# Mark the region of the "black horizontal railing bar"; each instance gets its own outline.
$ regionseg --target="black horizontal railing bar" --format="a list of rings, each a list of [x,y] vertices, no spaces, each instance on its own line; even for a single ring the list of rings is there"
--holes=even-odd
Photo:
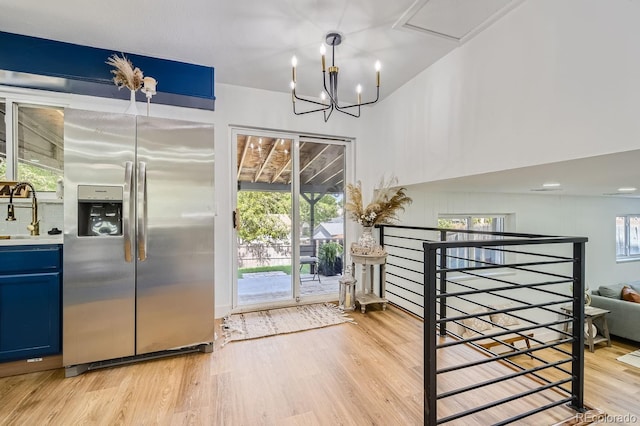
[[[529,256],[542,257],[563,260],[572,260],[572,258],[567,256],[563,256],[546,254],[538,252],[524,251],[519,250],[505,249],[504,246],[490,247],[486,247],[483,246],[479,247],[470,247],[475,248],[483,250],[494,252],[514,254],[520,254]]]
[[[386,271],[387,278],[389,276],[391,276],[396,277],[416,284],[422,287],[425,285],[423,283],[415,280],[410,279],[394,273],[392,272]],[[386,281],[389,282],[389,280]]]
[[[389,253],[387,253],[388,257],[391,257],[395,259],[401,259],[422,264],[422,260],[411,259],[411,258],[406,257],[397,255],[393,255]],[[423,274],[423,271],[420,271],[421,274]]]
[[[540,323],[521,317],[513,316],[524,321],[530,325],[523,326],[513,330],[503,326],[498,326],[504,330],[509,330],[515,332],[521,331],[521,332],[544,328],[553,331],[559,332],[560,331],[554,328],[555,325],[563,325],[572,322],[572,319],[565,314],[565,319],[558,320],[544,323]],[[436,348],[444,348],[462,343],[473,342],[489,337],[502,336],[502,335],[511,334],[507,332],[501,332],[497,334],[492,334],[488,335],[480,332],[472,327],[465,325],[459,321],[451,321],[454,323],[465,329],[469,329],[480,335],[477,336],[466,338],[449,331],[446,332],[454,336],[459,340],[452,342],[436,345]],[[468,314],[468,313],[451,305],[447,305],[447,308],[462,313]],[[557,351],[569,356],[571,356],[571,353],[558,347]],[[529,339],[537,343],[545,343],[534,337]],[[441,319],[442,322],[451,322],[450,318]],[[571,334],[560,332],[564,335],[573,338]],[[492,325],[496,325],[490,321],[489,321]],[[487,315],[487,313],[483,313],[483,315]],[[436,318],[438,316],[436,312]]]
[[[531,389],[527,391],[516,394],[470,409],[438,420],[438,424],[444,423],[458,419],[482,411],[510,402],[523,397],[528,396],[554,388],[571,381],[571,379],[564,379],[546,385]]]
[[[408,271],[415,272],[421,275],[421,276],[425,273],[422,271],[420,271],[416,269],[412,269],[405,266],[398,265],[392,262],[387,262],[387,266],[393,266],[397,268],[400,268],[405,269]],[[409,259],[400,257],[396,257],[393,259],[401,259],[410,260],[410,261],[414,262],[423,263],[418,260]]]
[[[526,284],[515,282],[500,278],[496,277],[486,277],[479,274],[470,273],[467,275],[471,275],[476,277],[512,285],[510,286],[511,289],[542,287],[549,285],[569,283],[573,284],[574,280],[573,279],[569,280],[564,279],[555,281],[546,281],[539,283]],[[564,294],[540,288],[534,288],[535,291],[553,295],[560,295],[565,296]],[[457,285],[462,285],[458,282],[453,280],[447,280],[447,282]]]
[[[446,249],[455,248],[459,248],[463,247],[468,248],[480,247],[529,245],[559,244],[580,243],[583,239],[585,243],[587,238],[581,237],[535,237],[537,238],[525,239],[512,239],[490,240],[453,240],[426,242],[422,243],[426,250]]]
[[[484,334],[474,331],[480,335],[452,341],[436,345],[436,349],[440,349],[450,347],[462,344],[471,343],[482,340],[489,339],[498,342],[507,346],[509,345],[500,341],[499,337],[511,334],[516,334],[525,337],[524,332],[537,329],[543,329],[556,330],[551,328],[553,326],[565,323],[567,321],[560,320],[544,323],[535,323],[531,325],[515,329],[502,328],[502,331],[489,334]],[[536,343],[544,344],[545,342],[535,338],[536,337],[528,338]],[[465,326],[456,321],[455,323],[469,329],[473,330],[471,327]],[[571,355],[568,351],[566,354]]]
[[[488,289],[492,292],[505,291],[510,291],[519,290],[525,288],[533,289],[544,293],[556,296],[568,297],[567,295],[549,290],[541,289],[540,287],[572,282],[572,281],[563,280],[538,283],[522,284],[499,279],[493,277],[489,280],[493,281],[512,284],[508,286],[494,287],[487,289],[481,289],[470,287],[474,290],[459,291],[437,294],[436,299],[443,298],[462,296],[475,294],[486,293]],[[465,285],[452,280],[446,280],[447,283],[461,286]]]
[[[516,356],[553,347],[553,346],[564,343],[568,343],[572,341],[572,339],[565,339],[563,340],[559,340],[552,343],[548,343],[530,348],[523,349],[503,354],[495,355],[488,358],[465,363],[440,369],[436,369],[436,373],[437,375],[485,364],[499,361]]]
[[[392,263],[392,264],[387,263],[387,268],[390,266],[406,271],[410,272],[423,276],[423,273],[420,271],[415,270],[410,268],[398,265]],[[422,285],[420,286],[424,286],[424,279],[420,284]],[[388,274],[389,274],[388,270],[387,273]]]
[[[482,263],[484,266],[479,266],[456,268],[442,268],[436,269],[436,273],[448,272],[446,273],[455,272],[462,272],[472,270],[508,269],[513,269],[544,274],[546,275],[555,276],[562,278],[571,279],[571,277],[566,276],[543,271],[529,270],[521,268],[527,266],[535,266],[552,265],[566,263],[573,263],[573,260],[569,261],[527,262],[504,264],[497,264],[489,262],[477,260],[472,261],[476,263]],[[461,260],[466,260],[468,259],[447,255],[447,258],[453,258]]]
[[[545,307],[547,306],[556,305],[560,303],[565,303],[568,301],[574,301],[570,296],[562,296],[562,300],[556,300],[549,302],[545,302],[544,306],[535,306],[531,304],[528,304],[521,300],[507,296],[495,294],[492,292],[485,292],[488,294],[525,305],[526,306],[503,308],[508,310],[503,312],[492,308],[491,305],[486,305],[481,303],[464,297],[458,296],[457,299],[463,300],[485,308],[491,310],[487,314],[496,313],[509,313],[513,311],[525,310],[537,307],[544,311],[559,315],[565,315],[563,312],[553,309]],[[510,314],[514,317],[531,323],[531,321],[518,315]],[[483,315],[475,315],[480,317]]]
[[[471,318],[476,318],[480,320],[491,324],[491,322],[484,320],[480,317],[486,316],[491,314],[491,312],[484,312],[482,313],[471,314],[453,317],[448,317],[444,319],[440,319],[436,320],[436,324],[445,323],[449,321],[459,321]],[[526,310],[536,308],[544,308],[547,306],[555,305],[565,303],[565,301],[552,301],[548,302],[535,304],[530,304],[526,306],[513,307],[511,311],[507,310],[506,312]],[[490,308],[490,305],[485,305],[481,303],[460,297],[459,299],[466,301],[485,308]],[[549,312],[563,315],[567,315],[559,311],[555,311],[551,309],[544,309]],[[501,313],[505,310],[494,310],[494,313]],[[526,320],[527,322],[531,322],[531,320]]]
[[[422,293],[417,292],[401,285],[393,283],[392,281],[388,281],[387,279],[387,286],[390,285],[392,285],[398,288],[400,288],[406,291],[414,294],[421,297],[425,295]]]
[[[390,238],[406,239],[407,240],[414,241],[427,242],[440,241],[438,240],[431,239],[425,238],[419,238],[415,237],[398,235],[385,233],[384,235],[385,239]]]
[[[391,294],[394,296],[404,300],[417,306],[424,309],[424,306],[420,304],[397,294],[387,289],[386,292]]]
[[[474,337],[466,338],[447,330],[447,333],[456,337],[458,341],[446,343],[440,345],[436,345],[436,349],[457,345],[457,344],[468,343],[474,344],[475,341],[482,340],[490,336],[495,337],[496,335],[500,336],[510,334],[517,334],[524,337],[523,335],[516,332],[522,332],[544,328],[555,332],[559,331],[552,326],[563,325],[572,322],[571,318],[565,315],[565,319],[544,323],[539,323],[519,316],[511,315],[531,325],[523,326],[513,330],[509,329],[512,333],[506,332],[501,332],[497,334],[486,335],[458,321],[452,321],[456,324],[465,329],[469,329],[480,335]],[[571,357],[572,353],[565,350],[559,347],[555,347],[554,350]],[[451,305],[447,305],[447,308],[458,312],[467,314],[468,313]],[[546,343],[534,337],[528,338],[536,343]],[[573,340],[573,336],[563,332],[562,334],[570,337],[570,340]],[[500,326],[498,327],[506,331],[508,327]],[[537,357],[534,357],[532,353],[531,356],[540,361],[545,361]],[[449,318],[446,318],[442,321],[449,321]],[[504,346],[511,346],[501,342]],[[438,316],[436,312],[436,318]],[[493,326],[493,323],[489,321]]]
[[[507,375],[495,378],[482,382],[477,383],[438,394],[437,399],[442,399],[446,398],[477,389],[488,386],[525,375],[543,370],[561,365],[571,361],[571,359],[566,360],[561,360],[520,371],[515,372]]]
[[[540,407],[533,409],[529,411],[510,418],[500,422],[494,424],[493,426],[504,426],[531,416],[538,413],[545,411],[558,406],[569,403],[574,399],[570,397],[561,400],[555,401]]]
[[[539,238],[543,237],[560,238],[555,236],[542,235],[538,234],[531,234],[508,232],[487,231],[467,230],[462,230],[446,228],[423,227],[417,226],[400,225],[390,224],[379,224],[374,227],[383,229],[388,228],[406,229],[413,230],[420,230],[453,233],[481,234],[527,238]]]
[[[564,350],[559,346],[553,346],[549,348],[569,357],[562,363],[567,363],[573,361],[573,353]],[[526,370],[526,368],[521,365],[514,362],[507,357],[500,361],[517,370]],[[473,342],[469,343],[478,350],[492,357],[496,356],[496,353]],[[528,354],[532,359],[546,364],[548,361],[535,354],[535,349]],[[554,369],[571,376],[572,372],[567,370],[557,365]],[[464,340],[464,338],[448,330],[447,329],[447,334],[459,340]],[[534,374],[534,376],[543,382],[550,383],[550,380],[543,377],[538,376]]]
[[[516,250],[500,248],[487,248],[487,250],[493,250],[513,254],[519,254],[535,256],[559,259],[571,260],[572,258],[567,256],[563,256],[546,254],[535,252],[531,252]]]
[[[405,250],[418,252],[422,253],[423,252],[421,249],[417,249],[408,247],[399,246],[391,244],[390,244],[385,241],[385,248],[390,247]]]

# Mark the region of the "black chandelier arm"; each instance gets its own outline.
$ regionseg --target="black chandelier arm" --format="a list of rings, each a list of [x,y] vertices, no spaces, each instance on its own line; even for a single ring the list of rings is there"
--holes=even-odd
[[[377,91],[375,99],[371,101],[363,103],[355,104],[344,106],[340,106],[336,104],[336,108],[341,112],[343,112],[349,114],[348,112],[342,110],[344,110],[352,108],[364,106],[376,103],[379,99],[379,87],[377,87]],[[360,113],[359,109],[357,117],[359,117]],[[355,116],[356,115],[350,114],[351,115]]]
[[[292,92],[293,98],[301,101],[310,103],[312,104],[321,105],[324,107],[300,112],[296,111],[296,104],[295,100],[292,102],[293,106],[293,111],[295,115],[302,115],[314,112],[324,111],[325,112],[333,107],[332,105],[326,105],[326,104],[309,99],[307,99],[300,97],[296,94],[294,89]]]
[[[324,116],[324,122],[326,123],[330,117],[334,110],[334,104],[331,104],[331,109],[330,107],[328,115],[326,111],[323,112]]]

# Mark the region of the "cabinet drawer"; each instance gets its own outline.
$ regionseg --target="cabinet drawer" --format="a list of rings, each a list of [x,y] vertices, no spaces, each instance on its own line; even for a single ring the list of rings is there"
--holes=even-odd
[[[61,262],[60,247],[52,245],[40,246],[16,246],[0,247],[0,274],[28,273],[58,271],[61,267]]]

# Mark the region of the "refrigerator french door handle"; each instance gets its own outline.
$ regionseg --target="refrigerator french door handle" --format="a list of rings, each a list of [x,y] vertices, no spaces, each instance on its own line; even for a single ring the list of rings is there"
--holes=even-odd
[[[146,171],[146,162],[139,162],[138,167],[138,226],[137,230],[138,248],[138,259],[143,262],[147,257],[147,185],[146,180],[147,176]]]
[[[125,164],[124,191],[123,204],[123,225],[124,247],[124,257],[126,262],[132,262],[132,239],[131,241],[132,232],[131,228],[132,222],[131,218],[132,216],[132,210],[133,204],[132,199],[133,193],[132,189],[133,169],[133,162],[127,160]]]

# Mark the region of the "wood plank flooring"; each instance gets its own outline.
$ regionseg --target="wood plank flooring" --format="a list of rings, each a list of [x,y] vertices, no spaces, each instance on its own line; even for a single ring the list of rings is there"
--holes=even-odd
[[[4,378],[0,379],[0,425],[184,425],[423,425],[423,322],[391,306],[386,311],[368,310],[366,314],[352,313],[357,324],[345,324],[314,330],[253,340],[233,342],[221,347],[222,335],[213,354],[192,354],[90,372],[78,377],[66,379],[61,369]],[[586,357],[587,370],[586,401],[608,412],[624,414],[636,408],[640,395],[640,370],[618,362],[615,358],[634,349],[631,344],[615,343],[612,348],[600,348]],[[448,423],[461,425],[491,423],[489,419],[473,418]],[[558,415],[548,417],[518,424],[552,424],[557,422]]]

